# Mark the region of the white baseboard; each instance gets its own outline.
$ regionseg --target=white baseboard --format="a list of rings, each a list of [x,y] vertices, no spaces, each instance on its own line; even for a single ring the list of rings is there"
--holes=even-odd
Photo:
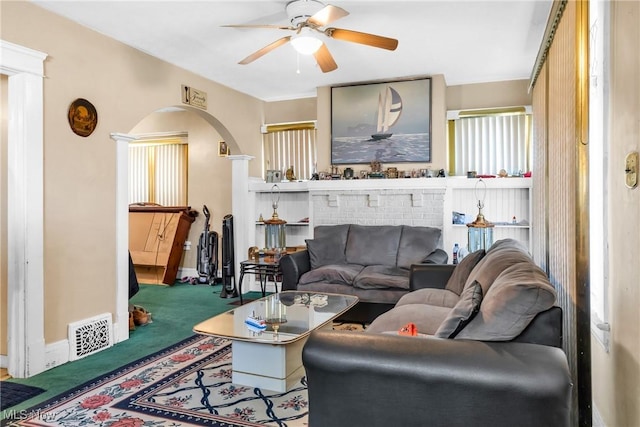
[[[67,339],[45,345],[45,371],[69,362],[70,360],[70,341]],[[125,325],[113,324],[114,344],[118,342],[116,332],[120,326],[126,326],[128,329],[128,323]],[[104,350],[111,347],[110,346],[103,349]]]
[[[45,371],[55,367],[69,362],[69,358],[70,350],[69,345],[69,340],[63,340],[56,342],[45,345]]]
[[[68,339],[66,339],[45,345],[44,370],[45,371],[64,364],[70,361],[70,344]],[[0,355],[0,367],[8,369],[8,355]]]

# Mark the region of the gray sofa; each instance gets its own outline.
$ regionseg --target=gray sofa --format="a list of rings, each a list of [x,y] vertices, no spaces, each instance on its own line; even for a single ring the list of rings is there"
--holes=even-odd
[[[335,427],[400,425],[405,426],[568,426],[570,422],[572,384],[566,356],[562,350],[562,310],[555,305],[556,292],[546,276],[534,263],[518,242],[508,239],[495,243],[487,253],[477,252],[466,256],[458,266],[446,265],[415,266],[413,270],[412,291],[400,299],[394,308],[375,319],[364,333],[332,331],[318,331],[311,334],[303,350],[303,362],[306,370],[310,404],[310,424]],[[418,336],[402,336],[398,331],[410,322],[417,326]]]
[[[297,252],[284,256],[280,263],[283,276],[282,290],[293,290],[357,295],[361,302],[395,304],[401,297],[409,292],[411,267],[417,263],[442,264],[447,262],[447,253],[442,250],[442,238],[440,229],[431,227],[393,226],[369,226],[350,224],[345,225],[317,226],[314,230],[314,239],[307,240],[307,250]]]

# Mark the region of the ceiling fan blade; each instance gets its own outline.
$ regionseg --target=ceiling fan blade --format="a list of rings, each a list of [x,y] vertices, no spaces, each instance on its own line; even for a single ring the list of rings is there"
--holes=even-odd
[[[377,35],[359,32],[350,30],[334,28],[328,28],[323,31],[326,35],[334,39],[352,42],[389,50],[395,50],[398,44],[398,40]]]
[[[322,9],[309,18],[308,18],[307,22],[320,27],[325,26],[345,16],[349,15],[349,12],[339,7],[331,5],[327,5]]]
[[[277,40],[266,46],[251,54],[238,63],[244,65],[245,65],[250,63],[275,49],[280,46],[290,41],[291,36],[287,36]]]
[[[329,72],[334,70],[338,68],[336,63],[328,49],[324,43],[321,46],[314,54],[316,61],[323,73]]]
[[[259,28],[276,29],[291,30],[295,30],[295,28],[291,26],[274,25],[264,24],[239,24],[235,25],[222,25],[222,27],[243,28]]]

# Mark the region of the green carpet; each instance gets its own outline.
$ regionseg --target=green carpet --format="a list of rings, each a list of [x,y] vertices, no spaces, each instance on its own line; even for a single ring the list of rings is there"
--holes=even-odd
[[[67,363],[26,379],[11,379],[12,382],[43,388],[45,392],[11,408],[16,411],[26,409],[94,378],[147,355],[160,350],[193,335],[192,329],[194,325],[214,315],[231,309],[235,306],[230,304],[240,298],[226,299],[220,297],[221,286],[193,285],[186,283],[177,283],[172,286],[150,285],[141,285],[138,293],[130,300],[131,304],[142,306],[152,314],[152,323],[136,327],[136,331],[131,331],[129,339],[110,348],[76,361]],[[247,299],[261,297],[259,291],[242,295]]]

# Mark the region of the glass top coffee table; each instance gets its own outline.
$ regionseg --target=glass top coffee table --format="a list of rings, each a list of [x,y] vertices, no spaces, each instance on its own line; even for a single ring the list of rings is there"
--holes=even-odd
[[[304,343],[311,331],[319,329],[331,329],[333,320],[353,307],[358,301],[357,296],[291,291],[286,291],[267,296],[215,316],[196,325],[193,329],[198,334],[227,338],[232,340],[232,351],[233,383],[283,392],[289,389],[304,373],[301,356]]]

